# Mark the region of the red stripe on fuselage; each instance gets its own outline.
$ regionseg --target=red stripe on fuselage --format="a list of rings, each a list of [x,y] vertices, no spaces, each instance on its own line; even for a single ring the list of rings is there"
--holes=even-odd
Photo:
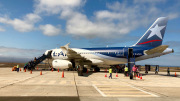
[[[149,41],[144,42],[138,44],[140,45],[141,44],[146,44],[152,42],[161,41],[163,40],[151,40]]]

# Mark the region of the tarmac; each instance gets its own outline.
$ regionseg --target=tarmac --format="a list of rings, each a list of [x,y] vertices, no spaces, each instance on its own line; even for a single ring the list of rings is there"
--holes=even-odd
[[[21,71],[18,73],[15,71],[11,71],[11,68],[0,68],[0,101],[42,101],[99,101],[121,101],[119,100],[128,101],[150,101],[154,100],[159,101],[180,101],[180,79],[177,72],[177,77],[174,76],[174,72],[171,72],[171,76],[166,76],[166,72],[161,72],[157,75],[154,74],[154,72],[151,72],[147,75],[143,74],[142,79],[137,78],[134,80],[130,80],[129,77],[124,77],[123,73],[118,73],[118,77],[116,77],[116,73],[113,73],[113,79],[109,79],[108,77],[105,77],[106,72],[94,72],[84,73],[84,76],[78,76],[77,71],[64,71],[64,78],[62,78],[62,71],[58,72],[59,71],[42,71],[42,75],[40,75],[40,71],[33,71],[31,75],[29,71]],[[143,73],[145,71],[140,71]],[[107,76],[109,75],[107,72]]]

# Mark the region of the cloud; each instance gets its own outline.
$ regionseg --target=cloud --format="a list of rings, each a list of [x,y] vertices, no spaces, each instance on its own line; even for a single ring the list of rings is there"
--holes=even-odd
[[[105,42],[105,40],[101,38],[97,38],[90,40],[89,39],[89,44],[91,44],[91,46],[96,47],[106,47],[108,45],[110,47],[115,47],[113,46],[118,47],[116,46],[121,47],[123,47],[127,45],[127,40],[131,40],[132,41],[128,41],[128,44],[134,45],[133,44],[140,38],[138,37],[125,35],[120,38],[118,38],[111,40],[106,40]]]
[[[2,32],[7,31],[5,29],[0,26],[0,32]]]
[[[74,9],[72,8],[77,7],[81,5],[82,4],[82,0],[35,0],[35,13],[42,13],[55,14],[59,14],[62,10],[67,9]]]
[[[54,36],[60,34],[61,30],[59,26],[59,28],[54,26],[50,24],[45,24],[47,25],[40,25],[39,29],[43,32],[44,35],[50,36]]]
[[[32,13],[27,14],[24,18],[24,21],[30,23],[34,23],[39,22],[40,19],[41,21],[41,17],[39,15]]]
[[[10,64],[10,62],[21,63],[26,63],[31,60],[31,59],[24,57],[9,57],[1,56],[0,54],[0,62],[7,62],[5,63],[9,62]]]
[[[23,49],[11,47],[8,47],[0,46],[0,52],[1,56],[6,57],[10,57],[25,58],[31,58],[36,57],[41,55],[46,51],[44,50],[29,49]]]
[[[72,17],[68,19],[67,18],[66,31],[69,35],[70,34],[78,36],[83,36],[89,38],[101,37],[105,37],[110,33],[119,33],[117,32],[122,30],[117,30],[115,26],[116,25],[112,23],[102,22],[93,22],[88,19],[87,16],[82,14],[78,12],[74,12]],[[112,36],[113,38],[113,35]]]
[[[94,38],[98,37],[104,39],[111,38],[115,39],[116,38],[120,38],[134,30],[140,27],[143,27],[153,23],[158,17],[163,16],[167,16],[171,19],[173,19],[179,17],[179,14],[177,10],[172,10],[170,9],[173,9],[167,7],[167,9],[165,10],[161,8],[160,9],[158,5],[155,5],[161,2],[155,0],[153,1],[157,1],[153,3],[141,2],[133,1],[131,6],[130,6],[128,1],[119,2],[107,3],[107,10],[101,10],[94,12],[93,16],[88,18],[86,15],[76,10],[72,9],[70,9],[62,10],[62,11],[59,18],[64,19],[67,21],[66,26],[66,33],[67,33],[74,36],[82,36],[88,38]],[[169,10],[171,10],[171,11],[170,13]],[[146,4],[146,5],[143,4],[147,3]]]
[[[161,3],[161,4],[166,2],[166,0],[134,0],[134,3],[139,3],[146,4],[144,3],[152,4]]]
[[[175,19],[175,18],[179,17],[179,12],[177,9],[180,5],[180,3],[174,3],[173,2],[171,6],[165,6],[169,3],[165,0],[158,0],[146,1],[148,0],[142,1],[137,0],[129,1],[125,1],[119,2],[117,1],[109,3],[106,4],[106,10],[102,10],[94,11],[93,15],[92,16],[88,16],[83,13],[82,9],[86,2],[86,0],[35,0],[34,5],[34,12],[26,15],[21,19],[16,18],[12,19],[9,18],[5,16],[6,17],[0,17],[0,22],[6,24],[10,25],[16,30],[20,32],[28,32],[34,30],[35,30],[35,24],[41,20],[40,14],[42,17],[43,15],[44,14],[49,16],[54,15],[60,15],[59,19],[67,21],[66,22],[65,28],[63,31],[64,32],[70,35],[78,37],[92,38],[96,38],[97,37],[102,39],[106,39],[110,38],[112,39],[121,38],[125,35],[129,34],[130,33],[134,30],[141,27],[147,27],[148,25],[153,23],[158,17],[163,16],[168,16],[170,20],[171,19]],[[40,30],[42,31],[44,35],[52,36],[57,35],[63,30],[54,26],[54,25],[47,24],[45,25],[38,25]],[[162,6],[163,6],[167,7],[166,8],[165,10]]]
[[[32,13],[28,14],[23,17],[23,20],[19,19],[16,18],[12,20],[13,19],[8,18],[7,16],[3,17],[0,17],[0,22],[6,24],[10,25],[16,30],[20,32],[27,32],[31,31],[35,29],[34,26],[34,24],[40,20],[42,18],[40,16]]]

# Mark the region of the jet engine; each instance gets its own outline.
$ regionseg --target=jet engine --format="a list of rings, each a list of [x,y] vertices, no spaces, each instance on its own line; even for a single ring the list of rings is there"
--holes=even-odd
[[[59,69],[58,68],[62,70],[64,69],[71,68],[72,67],[72,63],[66,60],[53,60],[52,64],[53,68]]]

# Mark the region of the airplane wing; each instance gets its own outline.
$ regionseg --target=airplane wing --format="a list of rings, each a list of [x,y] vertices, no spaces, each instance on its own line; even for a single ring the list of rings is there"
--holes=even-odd
[[[163,45],[159,46],[155,48],[148,50],[144,51],[145,54],[149,55],[157,53],[162,53],[167,47],[168,49],[168,45]]]
[[[69,60],[73,59],[80,60],[83,62],[91,62],[91,61],[87,59],[84,57],[83,57],[75,51],[70,48],[69,49],[69,45],[71,43],[69,43],[64,46],[59,47],[61,48],[64,54],[66,54]]]

